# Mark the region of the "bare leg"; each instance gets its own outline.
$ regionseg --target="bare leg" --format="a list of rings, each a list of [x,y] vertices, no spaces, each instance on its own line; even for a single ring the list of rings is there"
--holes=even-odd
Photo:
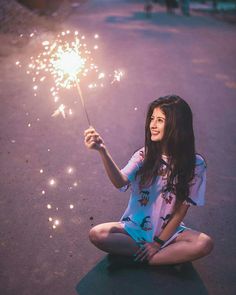
[[[130,256],[134,254],[139,248],[135,241],[129,236],[123,228],[120,222],[110,222],[108,223],[100,224],[94,227],[90,231],[89,236],[90,240],[95,246],[104,251],[108,253],[122,255]]]
[[[162,249],[149,260],[149,265],[159,265],[174,264],[181,263],[194,260],[202,257],[208,255],[212,251],[213,247],[213,243],[212,239],[208,236],[206,234],[191,230],[186,230],[178,236],[174,241],[174,242]]]

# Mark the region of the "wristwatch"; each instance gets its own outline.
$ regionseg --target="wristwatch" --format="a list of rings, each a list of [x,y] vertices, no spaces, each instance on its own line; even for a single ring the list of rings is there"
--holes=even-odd
[[[162,240],[156,236],[154,237],[154,241],[161,245],[162,247],[165,243],[166,242]]]

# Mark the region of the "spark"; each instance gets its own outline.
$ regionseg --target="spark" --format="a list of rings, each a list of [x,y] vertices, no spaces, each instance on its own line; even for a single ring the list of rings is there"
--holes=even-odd
[[[50,42],[46,40],[42,42],[43,47],[44,46],[48,46],[50,43]]]
[[[98,79],[102,79],[106,76],[105,75],[104,73],[100,73],[98,76]]]
[[[71,204],[69,205],[70,209],[73,209],[75,207],[73,206],[75,205]]]
[[[110,83],[112,84],[117,81],[118,82],[120,82],[122,77],[124,76],[124,72],[120,70],[115,70],[114,73],[113,77],[113,81]]]
[[[74,170],[72,167],[68,167],[67,169],[67,173],[70,174],[71,174],[75,171]]]
[[[53,224],[52,228],[55,229],[56,229],[59,224],[60,226],[61,221],[59,219],[55,219],[53,223]],[[53,221],[52,217],[50,221]]]
[[[60,226],[60,222],[61,223],[59,219],[55,219],[53,223],[52,229],[53,228],[54,229],[56,229],[59,224]]]
[[[73,115],[73,113],[72,109],[69,109],[68,113],[70,114],[68,115]]]
[[[51,186],[55,186],[56,184],[56,183],[55,179],[50,179],[49,182],[50,187]]]
[[[65,110],[65,105],[63,104],[61,104],[58,109],[57,108],[51,116],[54,117],[59,115],[60,113],[63,117],[64,119],[66,117]]]
[[[60,97],[56,96],[55,95],[54,102],[56,102],[60,99],[58,98]]]

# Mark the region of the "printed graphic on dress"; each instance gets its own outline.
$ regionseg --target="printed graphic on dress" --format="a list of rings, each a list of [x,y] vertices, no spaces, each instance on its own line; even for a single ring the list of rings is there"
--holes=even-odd
[[[143,229],[141,230],[148,231],[152,230],[152,225],[150,220],[150,216],[145,216],[147,217],[144,217],[141,224],[140,223],[140,227]]]
[[[164,186],[161,193],[161,197],[165,200],[166,204],[171,204],[171,203],[173,199],[172,193],[173,194],[175,194],[175,186],[173,184],[169,184],[165,186]]]
[[[145,191],[143,189],[140,193],[141,197],[142,198],[137,201],[139,202],[141,206],[146,206],[148,204],[149,200],[149,191]]]
[[[171,214],[168,214],[164,217],[160,217],[163,221],[162,227],[160,228],[164,229],[168,222],[171,216]]]
[[[131,222],[136,225],[138,224],[132,220],[128,215],[126,218],[125,216],[122,220],[122,221],[127,222]]]

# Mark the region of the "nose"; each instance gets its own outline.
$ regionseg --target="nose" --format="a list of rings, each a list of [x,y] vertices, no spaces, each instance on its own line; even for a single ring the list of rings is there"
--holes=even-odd
[[[157,127],[157,121],[156,120],[152,120],[150,125],[151,129],[156,129]]]

